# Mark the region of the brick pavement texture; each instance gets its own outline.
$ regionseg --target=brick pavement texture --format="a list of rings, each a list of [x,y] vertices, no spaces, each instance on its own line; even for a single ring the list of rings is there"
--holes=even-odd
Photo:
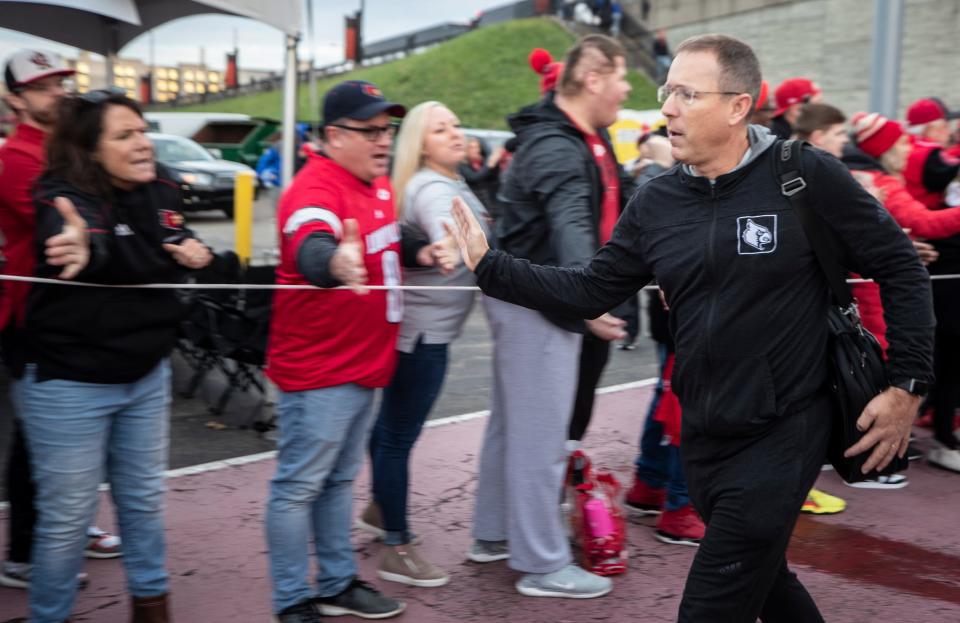
[[[414,453],[411,501],[412,529],[426,537],[422,549],[427,558],[450,572],[453,580],[442,589],[410,588],[376,579],[379,545],[360,534],[352,535],[363,578],[374,581],[388,594],[407,601],[409,610],[400,619],[419,623],[509,621],[539,622],[626,621],[665,622],[675,620],[685,574],[694,554],[693,548],[661,544],[653,538],[652,521],[629,524],[629,573],[615,578],[616,588],[609,596],[595,600],[539,599],[519,596],[512,586],[518,575],[501,563],[481,565],[465,562],[463,554],[468,546],[477,455],[485,419],[427,428]],[[794,567],[831,623],[887,621],[932,622],[960,620],[960,535],[956,518],[960,497],[957,476],[920,465],[911,470],[911,487],[890,493],[845,488],[832,473],[824,473],[818,486],[847,499],[850,509],[838,516],[802,520],[794,537],[792,557],[804,563]],[[167,518],[173,613],[176,623],[229,623],[270,621],[269,584],[263,529],[264,505],[274,462],[267,460],[169,480]],[[585,443],[596,464],[612,468],[627,482],[651,389],[641,388],[599,396],[594,423]],[[120,561],[87,561],[91,582],[76,602],[74,622],[124,622],[129,615]],[[0,623],[26,616],[25,592],[0,588]],[[356,484],[357,514],[368,499],[368,475],[366,469]],[[98,518],[105,528],[114,524],[106,495]]]

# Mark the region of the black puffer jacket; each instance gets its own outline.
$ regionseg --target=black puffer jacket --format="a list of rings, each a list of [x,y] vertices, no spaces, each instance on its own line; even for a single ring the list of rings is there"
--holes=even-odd
[[[581,133],[554,103],[552,95],[524,109],[507,119],[517,137],[517,149],[497,196],[503,208],[495,227],[496,247],[516,257],[527,259],[536,264],[569,267],[585,266],[599,246],[599,225],[601,217],[603,190],[600,170]],[[619,168],[621,210],[634,190],[633,181]],[[583,323],[551,314],[545,314],[552,322],[567,330],[584,332]],[[606,132],[602,130],[601,137],[610,153],[614,153]]]
[[[499,251],[488,252],[477,267],[478,285],[490,296],[528,307],[587,318],[599,316],[655,277],[667,296],[678,364],[673,383],[684,410],[684,432],[716,437],[757,435],[779,418],[797,411],[826,385],[826,363],[828,286],[794,211],[775,180],[775,148],[754,154],[754,159],[711,183],[677,166],[643,186],[631,200],[611,239],[585,267],[573,269],[535,266]],[[929,382],[932,378],[933,313],[928,278],[910,242],[886,211],[855,182],[839,160],[808,147],[803,152],[805,178],[810,187],[812,207],[839,237],[850,269],[878,280],[888,327],[888,373],[892,381],[914,378]]]
[[[24,362],[37,363],[37,379],[62,379],[93,383],[127,383],[136,381],[155,367],[171,351],[184,310],[172,290],[97,288],[38,284],[31,289],[26,312]],[[179,188],[161,167],[158,179],[128,192],[116,190],[111,202],[82,192],[62,180],[43,175],[38,181],[35,193],[37,236],[37,276],[55,278],[62,269],[45,264],[44,241],[62,231],[63,221],[52,201],[60,196],[70,199],[87,223],[90,235],[91,261],[75,280],[109,284],[171,283],[181,281],[187,273],[162,246],[164,240],[174,241],[196,236],[186,227],[179,211],[182,201]]]

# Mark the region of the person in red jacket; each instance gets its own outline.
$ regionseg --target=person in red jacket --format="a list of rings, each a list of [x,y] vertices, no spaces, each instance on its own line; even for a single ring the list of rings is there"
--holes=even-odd
[[[907,110],[907,129],[912,137],[912,148],[903,173],[906,190],[916,199],[931,209],[938,209],[949,206],[946,200],[946,188],[960,175],[960,145],[950,145],[951,129],[950,120],[960,118],[960,112],[951,112],[939,99],[933,98],[917,100]]]
[[[46,166],[45,141],[56,120],[58,103],[65,94],[63,79],[74,74],[57,54],[27,48],[12,55],[5,66],[4,75],[8,93],[3,99],[16,116],[18,124],[13,134],[0,148],[0,231],[3,235],[4,275],[33,276],[35,267],[35,223],[32,191],[34,183]],[[29,458],[18,420],[14,418],[11,449],[8,460],[6,483],[10,504],[8,555],[0,570],[0,586],[28,589],[31,576],[30,556],[35,521],[34,502],[35,491],[30,474]],[[9,365],[17,359],[19,337],[23,322],[29,284],[9,281],[0,284],[0,326],[5,362]],[[121,556],[120,539],[91,526],[87,534],[90,538],[86,552],[88,557],[109,558]]]
[[[276,474],[272,480],[266,518],[274,607],[279,623],[312,623],[321,617],[350,614],[366,618],[388,618],[402,613],[404,604],[379,593],[374,587],[360,580],[350,538],[353,480],[361,465],[373,415],[374,390],[388,385],[395,370],[397,333],[403,317],[402,291],[367,290],[366,286],[398,286],[401,282],[401,264],[452,268],[451,259],[441,260],[437,245],[401,233],[404,228],[396,223],[394,193],[387,175],[390,149],[396,129],[390,118],[405,116],[406,108],[386,100],[376,85],[362,81],[345,81],[333,87],[325,96],[323,107],[323,154],[313,154],[280,199],[277,216],[281,253],[276,282],[287,285],[350,286],[354,291],[280,290],[274,296],[266,374],[279,387],[278,416],[280,438]],[[315,589],[307,582],[311,543],[319,566]]]
[[[960,208],[930,209],[911,195],[904,186],[904,173],[912,147],[909,138],[900,124],[875,113],[859,113],[852,118],[856,145],[867,158],[848,155],[845,159],[851,169],[862,171],[869,183],[875,184],[878,197],[900,226],[911,231],[911,235],[938,242],[960,234]],[[935,442],[927,457],[929,463],[960,473],[960,443],[952,433],[954,407],[960,402],[960,396],[956,390],[960,373],[960,350],[957,346],[959,339],[945,324],[956,313],[954,309],[944,312],[938,309],[938,325],[936,366],[937,378],[936,410],[934,414]],[[886,349],[886,328],[876,283],[857,284],[854,290],[865,327],[872,332]],[[940,298],[935,291],[934,298]]]

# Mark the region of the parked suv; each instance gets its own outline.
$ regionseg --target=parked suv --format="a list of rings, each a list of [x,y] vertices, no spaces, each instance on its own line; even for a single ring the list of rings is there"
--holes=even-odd
[[[238,171],[254,171],[249,166],[234,162],[215,158],[212,154],[191,139],[168,134],[147,133],[154,145],[157,160],[173,171],[181,187],[184,202],[183,211],[220,210],[229,217],[233,217],[235,177]]]

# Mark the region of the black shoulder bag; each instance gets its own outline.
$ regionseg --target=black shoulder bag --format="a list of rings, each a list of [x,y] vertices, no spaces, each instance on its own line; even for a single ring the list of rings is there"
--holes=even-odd
[[[828,452],[829,461],[844,480],[851,483],[907,470],[907,458],[896,457],[882,472],[862,473],[861,469],[871,451],[847,458],[843,453],[864,435],[856,428],[856,422],[869,401],[889,386],[880,345],[875,337],[863,325],[838,255],[835,235],[813,211],[809,202],[808,185],[803,176],[801,151],[804,143],[794,140],[779,141],[773,148],[776,163],[776,173],[782,194],[790,200],[818,262],[826,277],[833,295],[827,314],[828,340],[827,352],[833,393],[837,409],[833,424]]]

